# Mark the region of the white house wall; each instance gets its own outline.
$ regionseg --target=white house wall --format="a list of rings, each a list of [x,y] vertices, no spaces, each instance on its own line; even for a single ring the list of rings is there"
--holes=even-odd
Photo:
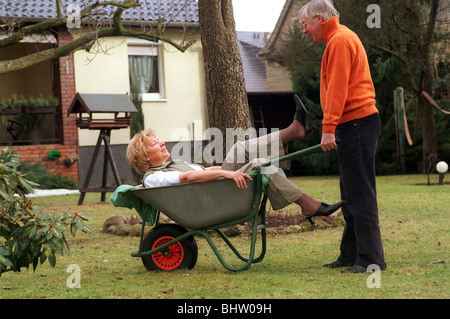
[[[163,99],[143,102],[143,109],[145,121],[145,127],[154,129],[160,139],[169,142],[185,141],[195,139],[202,140],[201,134],[206,128],[206,101],[204,85],[203,59],[201,50],[200,37],[184,54],[167,43],[162,46],[161,54],[163,74]],[[101,40],[101,48],[92,48],[90,53],[83,51],[79,51],[74,54],[75,66],[75,88],[78,93],[126,93],[130,92],[127,43],[125,38],[117,37]],[[79,130],[79,146],[94,146],[98,137],[98,131]],[[130,138],[128,129],[112,130],[111,144],[128,144]],[[172,32],[171,39],[181,39],[181,31]],[[195,133],[193,123],[195,123]]]

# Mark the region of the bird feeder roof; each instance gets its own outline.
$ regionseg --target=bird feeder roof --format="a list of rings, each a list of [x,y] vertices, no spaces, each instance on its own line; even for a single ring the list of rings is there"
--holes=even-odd
[[[138,111],[127,94],[85,94],[77,93],[68,111],[68,115],[75,113],[85,113],[89,114],[94,113],[116,113],[121,112],[134,113]]]

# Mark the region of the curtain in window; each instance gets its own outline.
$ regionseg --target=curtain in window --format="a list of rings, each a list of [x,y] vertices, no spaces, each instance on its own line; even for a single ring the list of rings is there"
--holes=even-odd
[[[141,93],[149,93],[154,77],[153,75],[154,71],[153,69],[154,65],[152,56],[129,56],[129,63],[130,77],[131,85],[134,86],[136,85],[140,90]]]

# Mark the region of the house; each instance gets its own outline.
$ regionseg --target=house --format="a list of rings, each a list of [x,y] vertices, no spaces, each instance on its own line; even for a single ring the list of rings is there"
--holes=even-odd
[[[292,92],[292,83],[290,74],[282,62],[283,51],[289,39],[290,30],[298,19],[298,12],[302,6],[308,1],[306,0],[286,0],[285,4],[281,12],[274,29],[262,50],[258,54],[259,58],[266,62],[268,85],[268,91],[273,92]]]
[[[262,134],[269,133],[273,130],[284,128],[291,123],[295,110],[295,104],[293,97],[292,85],[289,81],[285,81],[285,86],[274,86],[271,77],[271,66],[266,60],[259,57],[260,52],[267,46],[267,41],[271,38],[271,34],[266,32],[238,31],[237,34],[239,48],[243,64],[244,75],[249,105],[252,117],[253,125],[256,128],[257,132]]]
[[[82,185],[86,176],[99,134],[98,130],[85,129],[77,126],[76,115],[67,113],[77,94],[130,94],[133,84],[142,90],[145,127],[154,129],[170,151],[175,146],[184,150],[204,144],[203,132],[207,129],[207,115],[202,51],[199,31],[197,2],[192,0],[187,7],[177,8],[171,0],[142,0],[140,9],[127,9],[123,15],[123,22],[127,27],[138,28],[158,20],[157,13],[171,21],[164,34],[176,42],[183,39],[196,41],[186,52],[182,53],[167,43],[155,43],[133,38],[118,37],[104,38],[91,47],[52,61],[43,62],[20,71],[0,75],[0,146],[11,146],[25,160],[32,162],[40,161],[50,172],[71,177]],[[253,32],[238,32],[239,46],[243,62],[249,104],[253,117],[254,126],[258,129],[281,129],[291,123],[295,110],[292,85],[288,71],[279,63],[279,53],[291,22],[299,8],[299,1],[287,0],[276,27],[272,34]],[[1,109],[1,101],[11,98],[14,94],[34,97],[39,95],[55,97],[58,102],[56,108],[32,110],[41,117],[39,132],[21,136],[17,134],[17,112]],[[27,54],[70,43],[86,29],[61,27],[25,37],[20,43],[10,47],[0,48],[0,60],[7,60]],[[28,1],[11,0],[0,3],[0,16],[7,20],[30,24],[56,17],[55,0],[34,0]],[[129,128],[112,130],[110,144],[123,183],[134,183],[125,155],[130,136]],[[100,154],[92,180],[101,180],[104,157]],[[62,0],[64,12],[68,16],[73,13],[72,1]],[[4,27],[0,32],[0,40],[6,36],[7,31]],[[112,9],[106,6],[100,14],[106,15]],[[193,27],[184,32],[183,28],[186,21]],[[142,74],[147,81],[134,80]],[[147,65],[144,72],[142,65]]]
[[[290,74],[286,67],[282,64],[282,52],[288,40],[290,30],[294,22],[297,18],[297,14],[302,4],[308,1],[287,0],[286,1],[274,30],[270,33],[254,32],[237,32],[239,45],[244,68],[244,73],[248,95],[248,101],[252,114],[255,128],[266,128],[268,133],[273,129],[280,129],[290,124],[295,112],[295,103],[293,99],[294,92]]]
[[[178,43],[183,39],[196,41],[184,54],[167,43],[146,41],[134,38],[116,37],[104,38],[87,50],[80,50],[71,55],[32,66],[22,70],[0,75],[0,101],[22,96],[56,97],[59,102],[53,110],[39,115],[44,119],[36,134],[17,135],[17,114],[8,109],[0,109],[0,145],[12,147],[23,159],[32,162],[40,161],[52,173],[68,176],[82,184],[87,172],[99,134],[99,130],[76,127],[76,114],[66,114],[77,94],[129,94],[133,83],[142,93],[145,128],[153,128],[160,139],[167,141],[168,148],[178,143],[202,138],[202,133],[206,128],[206,100],[205,96],[202,52],[198,27],[197,1],[189,1],[188,6],[181,6],[173,1],[141,0],[141,7],[126,10],[122,17],[124,26],[133,28],[154,27],[148,23],[157,21],[160,16],[170,21],[163,35]],[[26,37],[18,44],[0,49],[0,60],[9,60],[23,55],[74,41],[86,29],[62,27]],[[25,1],[11,0],[0,4],[0,15],[6,21],[19,21],[25,24],[30,24],[56,17],[55,0],[37,0]],[[131,171],[125,158],[126,148],[130,139],[130,128],[112,130],[110,143],[122,182],[133,183]],[[100,180],[103,155],[100,154],[92,181]],[[74,12],[70,6],[74,1],[63,0],[62,4],[67,17]],[[112,8],[104,7],[98,14],[108,15]],[[197,28],[190,28],[186,33],[182,30],[186,23]],[[37,143],[31,138],[37,135],[44,137]],[[7,30],[3,27],[0,40],[6,37]]]

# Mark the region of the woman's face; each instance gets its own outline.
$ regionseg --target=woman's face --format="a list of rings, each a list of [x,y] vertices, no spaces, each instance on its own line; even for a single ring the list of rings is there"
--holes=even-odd
[[[170,154],[165,146],[165,143],[159,140],[155,137],[154,136],[150,136],[149,138],[149,142],[147,146],[147,152],[148,155],[146,159],[150,166],[154,166],[159,165],[164,163],[169,159],[170,155]]]

